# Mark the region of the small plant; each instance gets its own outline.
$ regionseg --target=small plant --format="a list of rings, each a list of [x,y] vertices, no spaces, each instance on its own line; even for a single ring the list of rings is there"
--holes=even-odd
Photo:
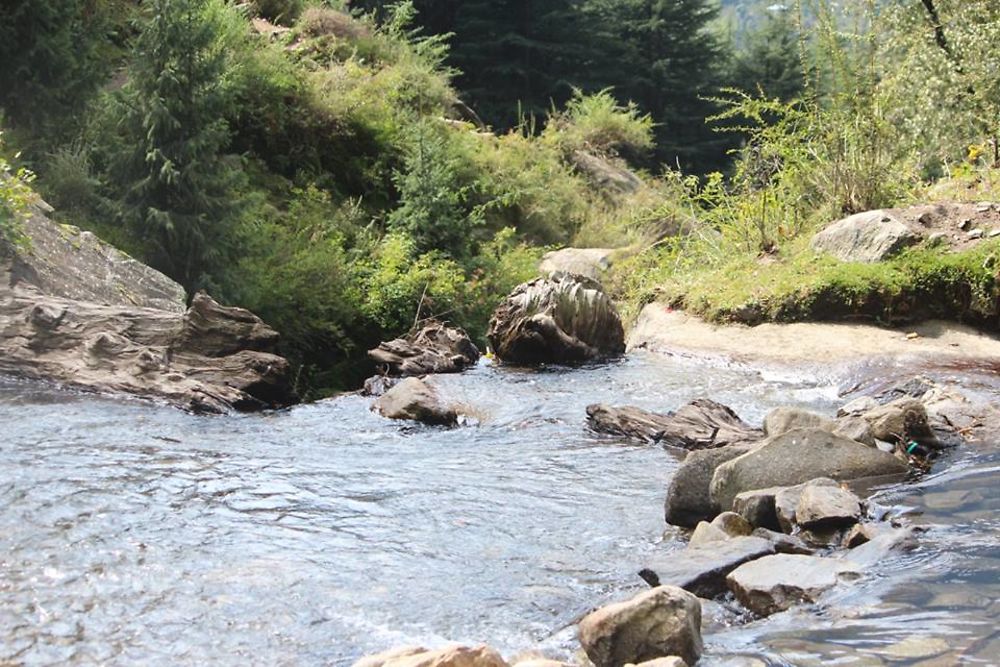
[[[643,114],[635,103],[621,105],[608,89],[588,96],[578,89],[574,89],[573,97],[567,104],[564,111],[552,113],[544,134],[547,139],[557,145],[567,154],[580,150],[606,156],[640,157],[653,148],[653,120],[649,114]]]
[[[30,205],[36,197],[30,186],[35,177],[34,173],[24,167],[14,168],[2,154],[0,154],[0,240],[17,245],[27,244],[27,238],[23,230],[23,224],[30,213]],[[0,150],[3,145],[3,133],[0,131]],[[19,157],[18,153],[15,158]]]

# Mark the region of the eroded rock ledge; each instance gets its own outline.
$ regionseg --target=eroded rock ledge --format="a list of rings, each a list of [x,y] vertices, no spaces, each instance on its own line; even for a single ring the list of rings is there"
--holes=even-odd
[[[161,400],[194,412],[219,412],[280,407],[296,402],[287,360],[273,353],[279,334],[245,309],[221,306],[204,293],[196,295],[189,309],[184,307],[184,289],[165,276],[125,255],[86,232],[50,221],[40,208],[24,227],[31,242],[25,247],[0,246],[0,372],[20,377],[56,382],[71,387]]]

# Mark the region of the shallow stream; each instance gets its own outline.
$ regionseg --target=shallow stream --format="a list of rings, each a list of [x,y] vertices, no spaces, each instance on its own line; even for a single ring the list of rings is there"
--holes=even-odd
[[[587,610],[646,588],[635,574],[650,553],[683,545],[663,520],[662,499],[678,457],[662,449],[587,433],[584,406],[603,401],[667,411],[702,395],[730,405],[746,420],[757,424],[773,406],[792,404],[831,414],[843,401],[837,393],[862,377],[905,375],[904,369],[856,369],[828,375],[815,368],[780,370],[639,353],[618,364],[585,369],[529,372],[483,366],[463,375],[440,378],[449,394],[476,408],[480,425],[444,430],[389,422],[369,412],[370,399],[348,396],[273,414],[201,418],[147,403],[68,393],[35,384],[0,380],[0,664],[347,665],[363,654],[411,643],[486,642],[510,657],[529,649],[569,658],[576,649],[573,622]],[[735,656],[752,656],[769,665],[1000,664],[1000,445],[984,443],[956,449],[924,479],[878,492],[877,501],[912,523],[927,526],[918,549],[888,558],[861,580],[809,606],[750,623],[715,605],[706,613],[704,665],[749,664]],[[963,385],[997,398],[995,375],[963,371]]]

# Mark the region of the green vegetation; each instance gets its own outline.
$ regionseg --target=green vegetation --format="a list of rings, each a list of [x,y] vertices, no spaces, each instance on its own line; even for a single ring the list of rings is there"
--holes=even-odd
[[[22,227],[24,221],[28,215],[30,205],[34,195],[30,185],[34,178],[34,174],[22,166],[14,170],[8,159],[3,156],[3,133],[0,131],[0,253],[4,252],[4,242],[16,244],[21,244],[26,240]]]

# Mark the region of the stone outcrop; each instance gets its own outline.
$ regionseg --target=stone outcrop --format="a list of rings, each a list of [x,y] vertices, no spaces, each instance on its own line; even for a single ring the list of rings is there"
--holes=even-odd
[[[564,273],[582,276],[599,282],[605,273],[612,265],[612,260],[615,250],[602,248],[565,248],[563,249],[549,252],[544,255],[539,266],[540,273],[544,276],[551,276],[557,273]]]
[[[730,538],[686,547],[682,550],[655,556],[638,575],[651,586],[667,585],[676,586],[704,598],[711,598],[724,592],[726,588],[726,575],[744,563],[775,553],[775,546],[767,539],[747,536]]]
[[[914,231],[890,210],[875,210],[856,214],[833,223],[815,235],[811,242],[813,248],[829,253],[843,261],[869,263],[879,262],[918,242],[922,239],[921,235]]]
[[[197,294],[187,309],[182,288],[168,278],[82,231],[52,222],[39,211],[24,226],[30,241],[26,248],[0,248],[0,373],[55,382],[68,387],[156,399],[196,412],[219,412],[280,407],[296,402],[287,361],[273,352],[279,335],[248,310],[221,306],[205,294]]]
[[[658,414],[632,407],[612,407],[596,404],[587,407],[588,423],[591,429],[600,432],[629,437],[639,440],[658,443],[664,446],[688,450],[715,448],[759,440],[763,435],[761,431],[746,424],[729,407],[708,399],[697,399],[673,412]]]
[[[435,387],[427,381],[417,378],[407,378],[385,392],[371,407],[383,416],[391,419],[410,420],[432,425],[452,426],[457,424],[458,413],[455,407],[445,402]]]
[[[843,578],[858,578],[861,569],[855,564],[847,560],[801,555],[777,554],[743,564],[730,573],[727,579],[730,588],[742,604],[759,615],[766,616],[785,610],[799,603],[815,602],[823,593],[832,588]]]
[[[595,281],[567,274],[558,274],[552,278],[539,278],[518,286],[493,313],[488,334],[491,345],[500,361],[514,364],[531,365],[546,363],[572,363],[617,356],[624,352],[624,330],[619,316],[610,298]]]
[[[439,373],[460,372],[476,364],[480,357],[480,352],[464,330],[457,328],[449,327],[437,322],[431,322],[424,325],[415,333],[409,336],[382,343],[376,348],[369,351],[368,356],[377,364],[383,367],[388,376],[412,376]]]
[[[905,474],[908,470],[906,463],[892,455],[819,429],[795,429],[766,441],[749,452],[722,464],[715,470],[710,487],[711,500],[722,510],[730,509],[736,496],[742,492],[774,486],[800,484],[816,478],[828,477],[839,481],[895,474]]]
[[[678,656],[690,665],[696,663],[702,651],[701,624],[701,605],[695,596],[679,588],[668,586],[660,586],[637,596],[630,600],[601,608],[584,617],[579,624],[579,639],[587,655],[596,667],[623,667],[631,662],[636,664],[663,657]]]

